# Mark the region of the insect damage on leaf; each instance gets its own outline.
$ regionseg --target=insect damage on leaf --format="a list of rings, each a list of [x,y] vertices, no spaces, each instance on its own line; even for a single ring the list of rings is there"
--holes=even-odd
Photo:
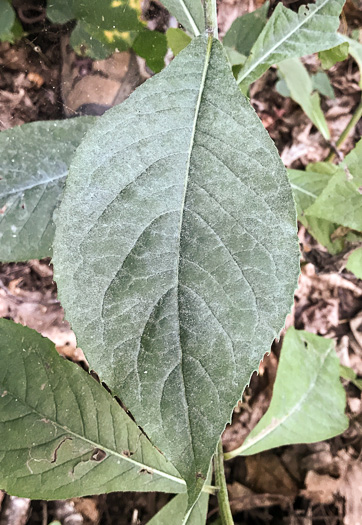
[[[100,462],[104,460],[107,456],[107,454],[104,450],[97,448],[96,447],[92,453],[91,458],[92,461]]]
[[[63,444],[67,441],[72,441],[72,438],[70,437],[66,437],[62,439],[55,449],[53,455],[53,459],[52,457],[51,463],[56,463],[56,462],[58,458],[58,453]]]

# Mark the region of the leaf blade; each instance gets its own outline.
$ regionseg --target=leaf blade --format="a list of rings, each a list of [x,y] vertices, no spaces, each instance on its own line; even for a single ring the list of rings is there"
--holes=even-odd
[[[300,7],[298,13],[286,8],[282,4],[278,4],[272,16],[267,23],[254,45],[247,61],[238,75],[238,83],[246,87],[262,75],[270,66],[287,58],[298,57],[331,48],[343,42],[343,37],[336,33],[339,23],[339,16],[345,0],[318,0],[313,4]]]
[[[201,1],[197,0],[162,0],[162,3],[170,13],[174,15],[178,22],[184,26],[193,36],[198,36],[205,31],[204,13]]]
[[[330,134],[327,123],[321,108],[319,96],[317,93],[312,93],[313,89],[312,80],[307,70],[298,58],[290,58],[279,63],[278,67],[281,74],[285,81],[290,93],[290,97],[301,106],[303,110],[327,141],[330,137]]]
[[[284,341],[271,403],[269,409],[246,439],[240,450],[240,455],[252,455],[273,448],[289,444],[318,442],[330,438],[341,433],[348,428],[349,421],[344,412],[346,403],[346,396],[339,378],[339,360],[335,352],[334,341],[305,331],[298,331],[292,327],[287,331]]]
[[[289,179],[293,190],[293,194],[296,202],[298,216],[298,220],[307,228],[309,232],[317,241],[328,249],[329,253],[334,254],[340,252],[343,248],[343,242],[341,239],[331,240],[331,236],[338,227],[338,224],[327,220],[318,218],[307,214],[306,210],[311,206],[326,187],[331,177],[331,173],[323,170],[330,167],[334,172],[335,167],[331,165],[327,166],[310,165],[311,171],[296,170],[290,169],[287,170]]]
[[[2,358],[2,368],[0,374],[1,403],[0,434],[0,486],[11,494],[38,499],[62,499],[84,495],[121,490],[140,490],[183,491],[186,485],[178,476],[177,472],[152,445],[106,390],[79,367],[61,358],[51,342],[32,330],[7,320],[0,319],[0,347]],[[129,445],[136,448],[129,451]]]
[[[358,231],[362,231],[362,197],[361,193],[362,179],[361,161],[362,157],[362,140],[360,140],[352,151],[345,157],[345,170],[342,162],[324,189],[312,205],[307,208],[306,214],[312,216],[329,221],[334,221],[341,225]]]
[[[0,132],[0,146],[3,152],[0,168],[0,230],[0,260],[4,262],[19,261],[50,256],[52,252],[52,245],[54,234],[53,214],[60,201],[71,158],[85,133],[96,120],[92,117],[79,117],[81,118],[58,121],[44,121],[27,124]],[[44,143],[47,149],[44,153]]]
[[[267,22],[267,17],[269,6],[269,1],[266,1],[261,7],[249,13],[243,15],[234,20],[230,28],[225,35],[223,41],[224,46],[230,47],[245,56],[249,55],[253,45]]]
[[[174,464],[188,483],[192,501],[197,497],[225,423],[252,372],[281,326],[289,309],[299,269],[294,206],[283,165],[262,125],[236,85],[222,48],[217,41],[200,37],[179,54],[168,68],[145,84],[121,106],[107,113],[79,149],[59,214],[54,264],[61,297],[80,343],[92,365],[121,398],[150,438]],[[276,259],[287,279],[275,278]],[[85,286],[82,276],[95,276]],[[123,131],[118,121],[128,122],[128,128]],[[113,179],[108,181],[106,175],[111,169]],[[107,154],[100,153],[101,143]],[[221,381],[219,367],[224,371]]]

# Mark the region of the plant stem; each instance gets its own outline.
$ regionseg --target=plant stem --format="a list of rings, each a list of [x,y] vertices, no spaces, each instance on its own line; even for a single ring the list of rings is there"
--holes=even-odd
[[[205,0],[205,6],[206,26],[207,32],[215,38],[217,39],[218,37],[217,10],[217,5],[216,0]]]
[[[221,439],[220,439],[214,459],[215,483],[218,488],[217,498],[219,507],[219,511],[222,525],[232,525],[234,524],[231,512],[228,496],[224,467],[224,461],[223,448]]]
[[[362,117],[362,98],[359,104],[347,125],[337,141],[335,147],[337,150],[345,141],[350,133],[358,122]],[[331,151],[326,159],[327,162],[332,162],[336,154],[336,151]]]

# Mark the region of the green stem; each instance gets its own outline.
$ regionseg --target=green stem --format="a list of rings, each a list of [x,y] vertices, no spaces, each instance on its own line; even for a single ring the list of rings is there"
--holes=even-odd
[[[217,39],[218,38],[218,34],[217,11],[217,5],[216,0],[205,0],[205,6],[206,26],[207,32],[215,38]]]
[[[217,498],[219,507],[219,511],[222,525],[234,525],[229,502],[224,468],[224,461],[223,448],[221,439],[220,439],[214,459],[215,483],[218,488]]]
[[[347,125],[337,141],[335,147],[336,150],[344,143],[350,133],[354,128],[358,122],[362,117],[362,98],[359,104]],[[332,162],[336,154],[335,151],[331,151],[326,159],[327,162]]]

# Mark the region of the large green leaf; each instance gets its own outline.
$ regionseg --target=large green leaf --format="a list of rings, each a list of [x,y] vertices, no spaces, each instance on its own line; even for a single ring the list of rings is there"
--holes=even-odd
[[[137,426],[106,390],[81,368],[59,356],[53,344],[35,331],[0,318],[0,487],[11,494],[38,499],[57,499],[122,490],[179,492],[185,490],[185,485],[174,468],[151,444]]]
[[[112,109],[99,119],[77,151],[58,217],[54,260],[61,301],[91,365],[119,396],[151,439],[175,465],[189,485],[192,501],[200,489],[218,440],[247,381],[282,326],[290,308],[299,270],[294,203],[284,167],[270,138],[247,100],[237,87],[220,42],[200,36],[180,53],[164,71],[146,82],[124,104]]]
[[[280,2],[265,26],[251,50],[249,57],[238,75],[238,81],[244,88],[261,76],[271,65],[278,63],[287,58],[298,57],[331,48],[343,42],[343,36],[336,34],[339,24],[339,16],[345,0],[316,0],[316,2],[301,6],[297,13],[287,8]]]
[[[266,1],[260,8],[250,13],[247,13],[235,19],[230,28],[225,35],[223,41],[224,45],[233,49],[239,53],[246,56],[249,55],[253,45],[267,22],[267,18],[269,6],[269,1]]]
[[[305,331],[299,331],[291,327],[285,335],[272,398],[269,409],[249,435],[238,451],[240,455],[251,455],[273,448],[289,444],[318,442],[330,438],[343,432],[348,428],[348,419],[345,414],[346,396],[339,378],[340,372],[339,360],[336,354],[334,341]],[[230,452],[226,457],[234,456]]]
[[[202,5],[201,0],[162,0],[162,4],[170,11],[170,13],[176,17],[177,21],[185,27],[189,31],[191,35],[197,36],[201,34],[205,31],[205,26],[204,11]]]
[[[362,148],[362,140],[360,140],[356,147],[345,157],[345,169],[343,169],[343,163],[331,178],[327,185],[313,204],[306,209],[306,214],[312,216],[334,222],[344,226],[358,231],[362,231]]]
[[[80,117],[80,118],[57,121],[44,121],[27,124],[4,131],[0,133],[0,148],[2,152],[0,167],[0,262],[19,261],[50,256],[52,252],[52,245],[54,233],[53,213],[60,200],[70,161],[76,148],[95,119],[91,117]]]
[[[303,110],[317,128],[326,140],[330,139],[330,134],[327,123],[321,108],[319,95],[315,91],[313,94],[313,84],[307,70],[298,58],[291,58],[286,60],[281,61],[278,66],[279,70],[287,85],[291,98],[301,106]]]

